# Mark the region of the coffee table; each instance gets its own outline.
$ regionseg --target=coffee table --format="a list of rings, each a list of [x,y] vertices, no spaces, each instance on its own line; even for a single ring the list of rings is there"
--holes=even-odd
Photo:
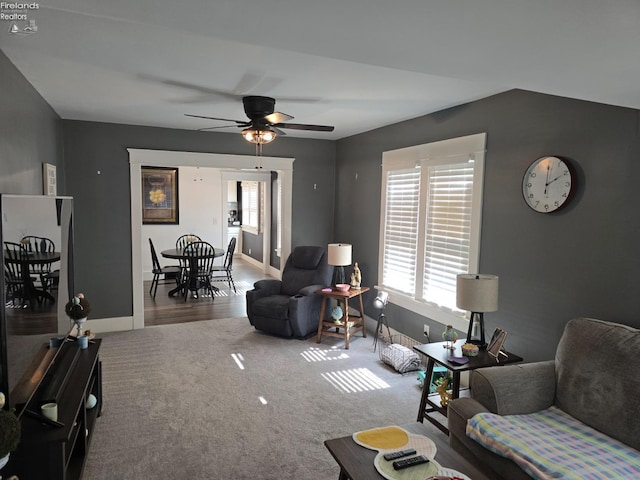
[[[339,480],[380,480],[384,478],[379,474],[374,465],[374,459],[378,452],[361,446],[356,443],[351,435],[343,437],[326,440],[324,444],[340,467]],[[411,433],[428,436],[435,444],[437,449],[435,460],[444,467],[455,469],[474,480],[490,480],[487,476],[450,447],[445,437],[440,434],[435,434],[421,423],[414,423],[400,427]]]

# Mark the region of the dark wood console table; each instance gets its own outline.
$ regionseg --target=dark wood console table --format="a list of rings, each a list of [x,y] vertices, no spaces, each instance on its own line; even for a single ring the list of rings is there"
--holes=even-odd
[[[67,341],[63,348],[74,348],[79,350],[68,379],[58,399],[58,421],[62,426],[55,426],[44,422],[36,416],[42,402],[41,392],[46,391],[47,386],[43,385],[36,391],[26,407],[29,412],[36,412],[36,415],[23,413],[20,419],[22,426],[22,436],[18,449],[11,453],[9,461],[1,473],[6,476],[17,475],[20,480],[76,480],[81,478],[96,420],[100,416],[102,407],[102,381],[101,364],[99,357],[100,339],[93,339],[86,350],[80,349],[75,340]],[[87,409],[87,399],[92,393],[97,401],[93,408]],[[57,376],[68,373],[55,371],[54,363],[52,375]],[[39,355],[44,356],[49,346],[43,346]]]

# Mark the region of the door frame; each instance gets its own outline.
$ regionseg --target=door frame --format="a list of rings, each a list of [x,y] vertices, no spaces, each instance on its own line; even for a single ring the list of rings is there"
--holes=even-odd
[[[242,176],[241,172],[261,172],[276,171],[282,182],[282,245],[281,258],[287,258],[291,250],[291,234],[293,163],[295,158],[277,157],[260,157],[239,155],[155,150],[128,148],[130,169],[131,215],[132,282],[133,290],[133,310],[132,329],[144,329],[144,303],[142,231],[142,209],[141,166],[175,167],[186,166],[217,168],[227,170],[236,170]],[[269,267],[269,249],[264,250],[267,257],[265,269]],[[281,261],[280,272],[285,263]]]

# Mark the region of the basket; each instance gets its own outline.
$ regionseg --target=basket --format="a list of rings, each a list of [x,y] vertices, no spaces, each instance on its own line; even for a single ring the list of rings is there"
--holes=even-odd
[[[379,357],[381,361],[389,365],[400,373],[405,373],[422,369],[425,369],[423,356],[418,354],[412,347],[421,343],[403,334],[396,334],[389,336],[381,335],[380,342]]]

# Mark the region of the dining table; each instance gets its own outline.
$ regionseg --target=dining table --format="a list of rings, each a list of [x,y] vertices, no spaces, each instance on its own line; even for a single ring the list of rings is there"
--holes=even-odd
[[[187,255],[184,252],[184,248],[174,248],[161,251],[161,254],[164,258],[181,260],[181,265],[188,261],[190,270],[198,270],[197,262],[199,258],[210,258],[212,255],[208,255],[200,257]],[[189,287],[188,283],[191,277],[185,275],[181,275],[178,285],[167,294],[172,296],[179,292],[185,291],[183,290]],[[225,253],[225,249],[214,247],[213,258],[223,257]],[[217,286],[212,288],[217,290]]]
[[[17,257],[5,258],[5,263],[18,263],[20,267],[23,289],[23,299],[27,301],[45,299],[53,303],[55,302],[56,298],[43,288],[38,288],[35,284],[32,275],[30,267],[36,265],[44,265],[51,264],[60,260],[61,252],[35,252],[26,252]]]

